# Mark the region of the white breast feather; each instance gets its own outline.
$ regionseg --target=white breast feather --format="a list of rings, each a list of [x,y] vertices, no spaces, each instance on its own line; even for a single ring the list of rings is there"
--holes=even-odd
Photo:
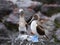
[[[32,20],[31,27],[31,31],[36,34],[37,32],[36,31],[37,21],[35,19],[33,22]]]

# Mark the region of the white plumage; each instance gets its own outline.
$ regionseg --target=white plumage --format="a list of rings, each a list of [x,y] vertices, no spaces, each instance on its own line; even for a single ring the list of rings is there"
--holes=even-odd
[[[19,22],[19,31],[26,31],[26,23],[24,17],[20,17]]]
[[[24,10],[23,9],[19,9],[19,12],[20,12],[20,18],[19,18],[19,31],[26,31],[26,25],[27,24],[25,20],[25,14],[24,14]],[[23,12],[23,13],[22,12]],[[22,14],[21,13],[22,13]]]
[[[37,20],[35,20],[31,22],[31,31],[35,34],[37,34],[36,28],[37,24]]]

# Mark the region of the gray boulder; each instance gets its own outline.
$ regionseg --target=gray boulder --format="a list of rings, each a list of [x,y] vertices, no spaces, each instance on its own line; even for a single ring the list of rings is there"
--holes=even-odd
[[[55,34],[57,39],[60,40],[60,27],[58,30],[57,28],[56,34]]]
[[[55,13],[57,14],[53,14],[50,19],[53,21],[58,17],[60,17],[60,13]]]
[[[4,0],[0,0],[0,15],[7,15],[11,13],[13,8],[12,6],[14,5],[12,2]]]
[[[4,24],[2,23],[0,23],[0,30],[6,30],[6,28]]]
[[[59,25],[60,23],[60,16],[58,18],[57,16],[55,20]]]

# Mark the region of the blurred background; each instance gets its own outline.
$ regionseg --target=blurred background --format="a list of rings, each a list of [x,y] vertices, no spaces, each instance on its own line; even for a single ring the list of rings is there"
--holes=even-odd
[[[48,25],[45,27],[49,27],[47,26],[51,27],[47,30],[51,30],[49,33],[48,38],[49,36],[49,42],[47,41],[45,41],[46,45],[60,45],[60,0],[0,0],[0,45],[14,45],[10,43],[15,39],[15,38],[18,34],[18,23],[19,19],[18,10],[21,8],[25,9],[24,10],[25,16],[26,14],[25,19],[27,22],[27,24],[32,15],[35,15],[33,14],[37,13],[42,17],[40,18],[44,18],[43,19],[46,17],[47,17],[54,22],[52,24],[51,20],[49,23],[48,21],[46,25]],[[38,12],[39,12],[40,13],[38,13]],[[52,25],[50,25],[50,24],[51,24]],[[37,45],[37,44],[36,43],[36,45]]]

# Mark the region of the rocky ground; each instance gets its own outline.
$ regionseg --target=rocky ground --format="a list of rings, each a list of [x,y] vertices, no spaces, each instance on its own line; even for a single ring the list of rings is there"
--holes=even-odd
[[[14,44],[14,40],[18,36],[18,33],[19,31],[18,31],[18,24],[17,24],[19,20],[19,15],[18,14],[14,14],[14,13],[9,13],[12,12],[13,9],[11,5],[7,6],[6,5],[5,6],[2,5],[1,7],[4,7],[4,8],[0,8],[0,11],[1,13],[0,13],[1,15],[0,15],[0,45],[16,45]],[[48,30],[48,32],[46,32],[47,36],[49,37],[49,40],[45,40],[44,38],[43,41],[44,43],[38,42],[38,43],[34,43],[34,45],[60,45],[60,12],[59,13],[54,13],[54,14],[52,14],[52,16],[48,18],[50,18],[50,20],[49,21],[43,24],[44,27],[47,28],[45,30]],[[26,22],[30,18],[30,16],[34,14],[34,11],[32,10],[32,11],[29,11],[27,9],[25,9],[26,17],[25,17]],[[30,32],[30,28],[28,28],[28,32]],[[7,2],[3,4],[7,4],[8,5],[8,3]],[[5,9],[5,8],[7,8],[7,9]],[[8,8],[10,9],[8,10]],[[4,11],[3,9],[5,9]],[[6,11],[6,10],[8,10],[8,11]],[[27,17],[29,17],[27,18]],[[2,4],[2,3],[1,4]],[[14,4],[13,4],[14,5]],[[6,6],[6,7],[5,6]],[[2,10],[2,11],[1,10]],[[6,12],[7,12],[7,13]],[[6,13],[6,14],[5,14]],[[48,13],[49,14],[49,13]],[[17,41],[18,42],[18,41]],[[16,44],[17,45],[17,44]],[[24,44],[23,44],[24,45]],[[28,45],[28,44],[27,44]],[[32,45],[32,44],[31,45]]]

